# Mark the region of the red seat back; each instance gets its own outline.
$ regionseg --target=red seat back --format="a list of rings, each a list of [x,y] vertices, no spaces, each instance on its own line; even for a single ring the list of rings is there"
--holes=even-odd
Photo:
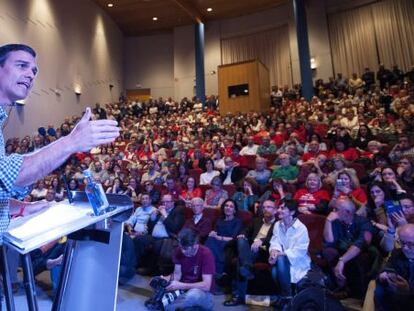
[[[300,214],[298,217],[301,222],[307,227],[310,241],[309,248],[309,253],[313,261],[317,256],[322,250],[323,246],[323,234],[326,217],[321,215],[315,214]]]

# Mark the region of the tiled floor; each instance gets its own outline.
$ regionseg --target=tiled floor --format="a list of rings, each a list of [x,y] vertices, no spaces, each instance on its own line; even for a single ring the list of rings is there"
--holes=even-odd
[[[148,286],[150,278],[137,275],[127,284],[118,288],[117,311],[137,311],[146,310],[144,303],[146,299],[150,296],[151,292],[149,285]],[[272,310],[270,308],[247,306],[227,307],[223,307],[224,295],[219,296],[214,296],[214,311],[235,311],[254,310],[261,311]],[[48,295],[49,291],[46,291],[38,286],[37,291],[38,303],[40,311],[51,311],[52,301]],[[20,287],[20,290],[14,295],[16,310],[19,311],[28,311],[24,289]],[[348,299],[342,302],[346,307],[346,309],[351,311],[361,310],[361,302],[353,299]],[[49,277],[47,272],[45,272],[36,277],[40,282],[47,285]],[[3,300],[3,310],[6,310],[5,305]]]
[[[148,284],[149,284],[150,277],[144,277],[136,275],[128,284],[120,287],[118,291],[117,307],[117,311],[137,311],[146,310],[144,303],[146,299],[150,296],[151,292]],[[51,298],[48,296],[47,292],[38,286],[37,291],[38,303],[40,311],[51,310],[52,302]],[[225,296],[214,296],[214,303],[215,305],[214,310],[239,311],[248,310],[252,310],[254,309],[245,306],[231,307],[223,307],[222,304]],[[25,290],[22,287],[14,296],[16,308],[17,311],[24,311],[28,310],[26,302]],[[43,273],[36,278],[46,283],[48,279],[47,273]],[[259,310],[261,311],[270,310],[270,308],[255,307],[254,310]],[[5,306],[3,300],[3,310],[6,310]]]

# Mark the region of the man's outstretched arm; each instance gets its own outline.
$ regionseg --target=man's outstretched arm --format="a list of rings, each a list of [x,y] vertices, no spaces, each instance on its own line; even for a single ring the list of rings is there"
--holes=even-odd
[[[22,187],[30,185],[39,179],[44,177],[64,163],[73,153],[80,152],[86,152],[96,146],[113,142],[119,135],[119,129],[116,121],[108,120],[102,120],[90,121],[91,115],[91,111],[88,107],[84,115],[69,135],[65,136],[33,153],[29,154],[23,156],[23,161],[15,182],[16,186]]]

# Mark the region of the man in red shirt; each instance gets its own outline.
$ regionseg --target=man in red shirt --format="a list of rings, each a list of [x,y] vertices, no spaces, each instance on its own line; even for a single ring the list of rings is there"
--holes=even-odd
[[[210,250],[206,247],[199,244],[197,234],[192,230],[188,228],[184,228],[178,235],[179,246],[175,251],[173,255],[173,261],[175,265],[174,271],[172,275],[165,278],[170,281],[166,289],[168,291],[174,291],[179,290],[186,291],[171,303],[164,307],[166,311],[196,307],[200,307],[204,310],[213,310],[213,296],[211,292],[213,288],[213,277],[215,273],[215,263],[214,258]]]

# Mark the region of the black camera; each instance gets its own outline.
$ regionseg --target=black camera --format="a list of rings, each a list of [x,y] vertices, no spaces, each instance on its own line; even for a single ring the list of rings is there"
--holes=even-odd
[[[151,279],[149,286],[155,290],[157,290],[161,288],[166,288],[170,282],[165,279],[161,277],[158,276]]]
[[[164,310],[165,306],[175,301],[184,291],[182,290],[178,290],[167,292],[166,287],[171,283],[160,276],[153,278],[150,282],[150,286],[154,291],[153,296],[145,302],[145,306],[150,310]]]
[[[158,276],[151,279],[149,286],[154,290],[152,297],[145,302],[145,306],[150,310],[163,310],[164,308],[162,301],[162,299],[166,291],[166,287],[169,285],[169,281],[161,277]]]

